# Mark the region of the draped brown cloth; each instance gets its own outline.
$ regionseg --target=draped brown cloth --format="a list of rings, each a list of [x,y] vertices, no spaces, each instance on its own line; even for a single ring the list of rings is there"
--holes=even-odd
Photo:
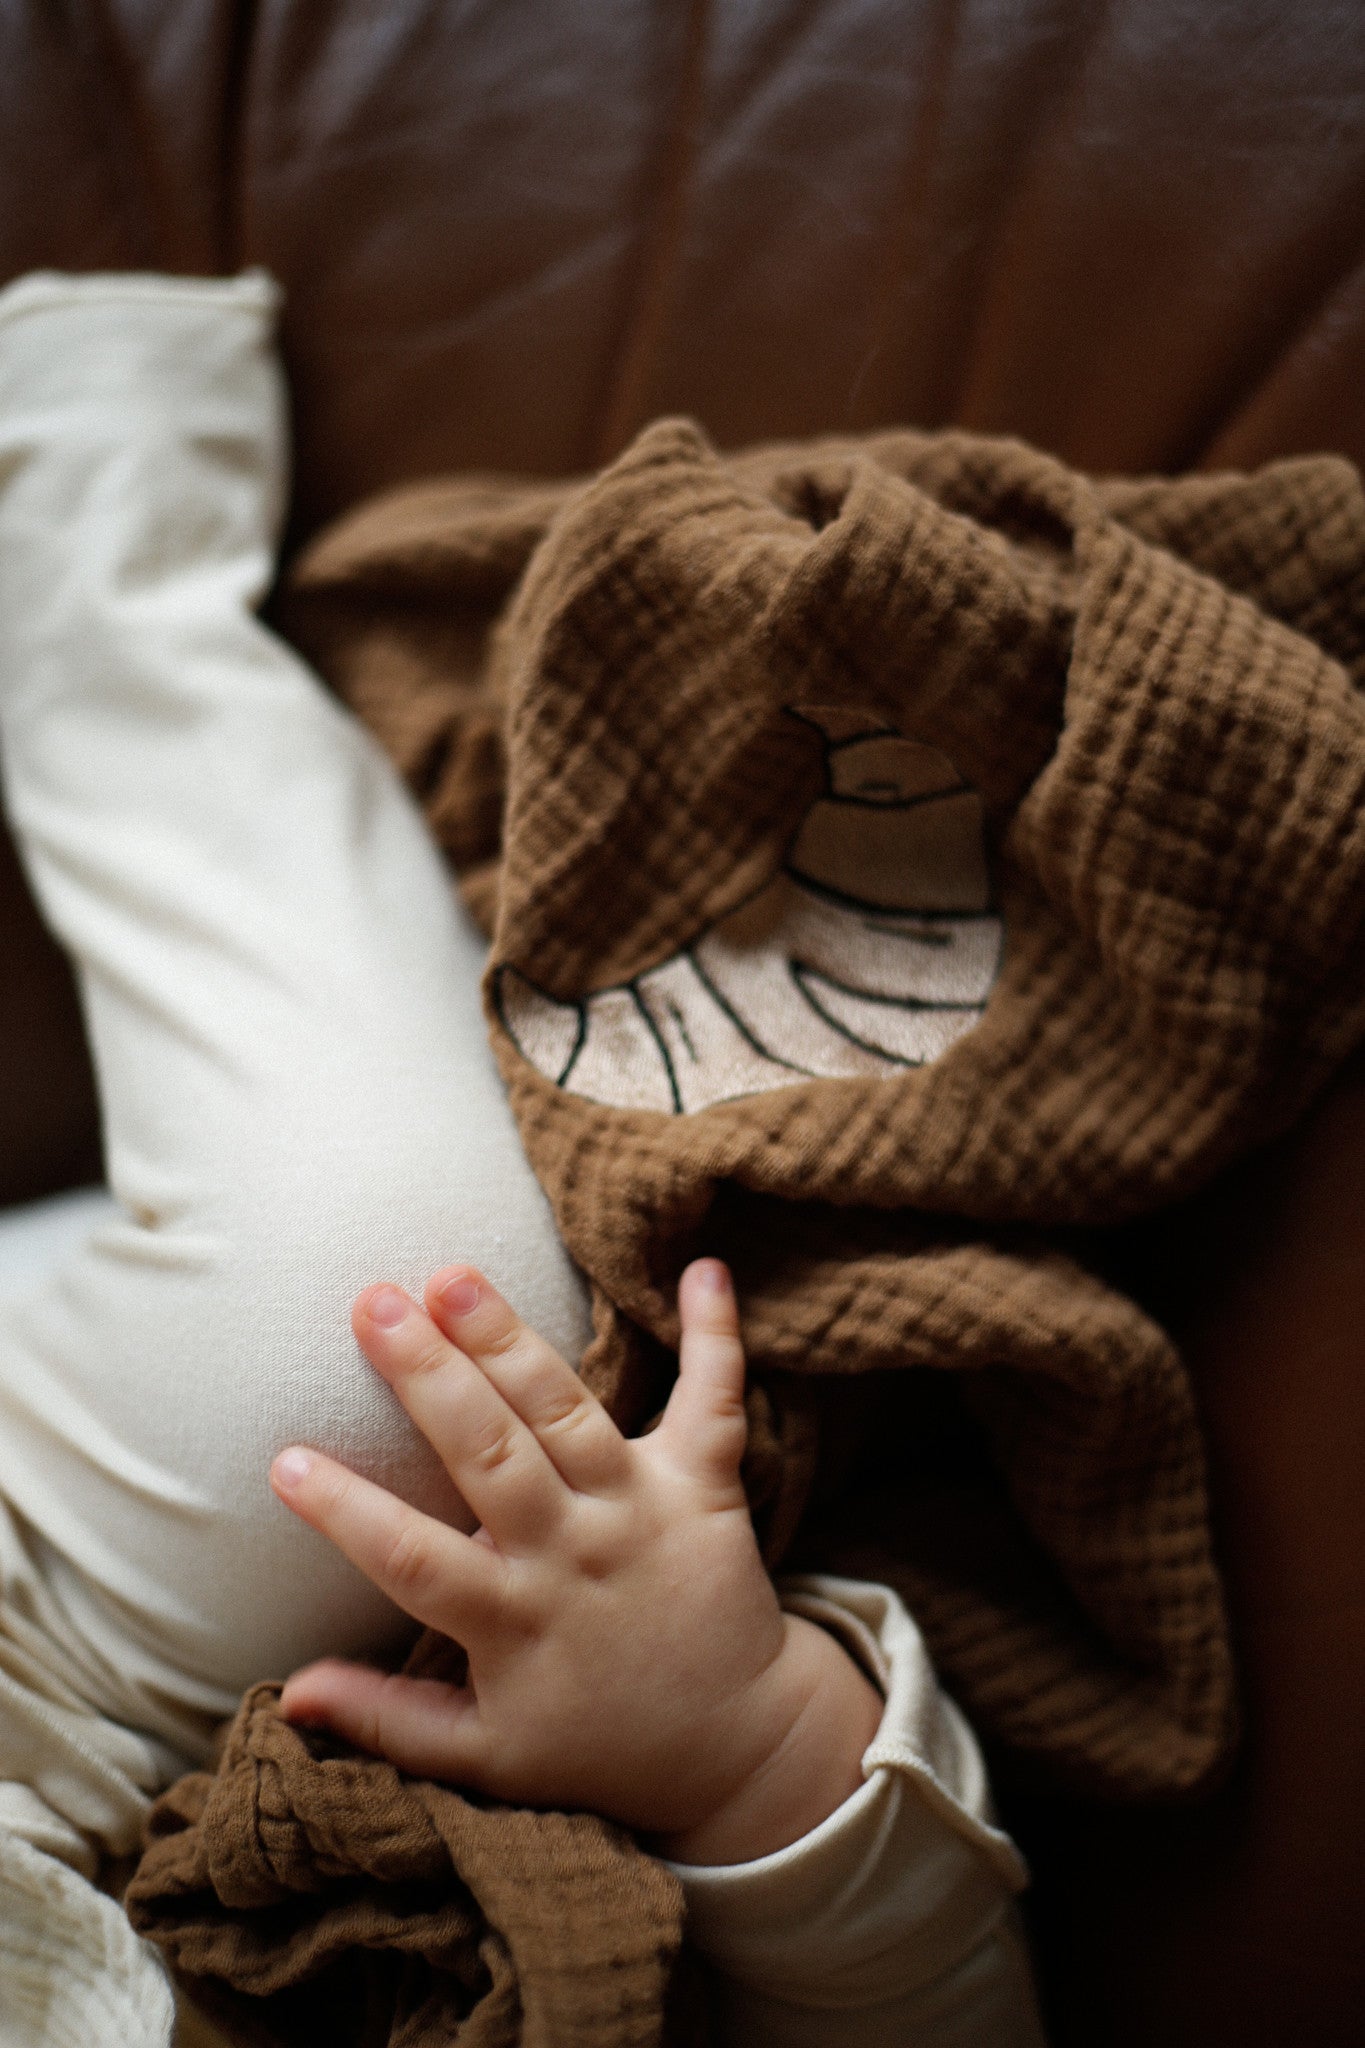
[[[622,1831],[591,1815],[531,1812],[474,1801],[443,1785],[415,1780],[326,1736],[294,1728],[278,1714],[279,1685],[264,1682],[248,1692],[226,1735],[216,1769],[185,1776],[156,1803],[148,1823],[144,1854],[123,1899],[133,1925],[158,1944],[191,1996],[236,2041],[263,2048],[444,2048],[456,2039],[466,2048],[694,2048],[705,2038],[701,1979],[678,1968],[683,1912],[678,1881]],[[442,1665],[420,1647],[410,1666],[436,1676]]]
[[[1218,1776],[1236,1738],[1235,1685],[1192,1392],[1176,1348],[1105,1262],[1106,1232],[1171,1204],[1293,1122],[1365,1032],[1365,504],[1357,471],[1332,457],[1284,461],[1251,476],[1090,480],[1015,441],[899,432],[718,455],[691,423],[664,420],[587,484],[460,478],[374,500],[323,534],[294,566],[283,620],[399,764],[493,939],[486,988],[491,1035],[528,1155],[594,1295],[595,1337],[581,1369],[627,1429],[642,1427],[666,1395],[679,1269],[701,1251],[733,1264],[751,1367],[749,1485],[767,1556],[886,1579],[903,1594],[949,1683],[984,1735],[1043,1779],[1117,1799],[1186,1795]]]
[[[703,1249],[734,1263],[759,1398],[755,1487],[776,1554],[850,1432],[876,1452],[877,1498],[858,1487],[814,1548],[893,1579],[978,1726],[1086,1785],[1135,1796],[1193,1787],[1225,1759],[1235,1718],[1226,1626],[1210,1547],[1200,1438],[1185,1372],[1162,1330],[1068,1250],[1068,1227],[1112,1224],[1167,1204],[1294,1120],[1365,1030],[1365,503],[1356,470],[1330,457],[1282,462],[1255,475],[1091,482],[1019,443],[899,432],[718,457],[690,423],[663,421],[586,487],[442,482],[379,500],[319,538],[296,567],[291,627],[398,762],[492,927],[490,1030],[523,1137],[570,1251],[594,1283],[598,1335],[583,1370],[630,1425],[657,1400],[679,1266]],[[667,1039],[649,975],[691,951],[746,1023],[743,958],[792,930],[791,891],[826,902],[831,840],[915,806],[934,764],[926,749],[977,794],[1003,954],[978,1019],[935,1058],[870,1075],[741,1075],[744,1091],[690,1111],[619,1106],[652,1087],[619,1009],[635,990]],[[915,741],[900,788],[829,800],[839,750],[883,732]],[[917,1439],[917,1403],[893,1384],[905,1371],[943,1432],[932,1380],[950,1374],[964,1411],[942,1476]],[[539,1071],[569,1039],[570,1013],[604,1030],[591,1082]],[[867,859],[858,905],[892,892]],[[883,920],[888,953],[911,920],[903,904]],[[786,959],[812,990],[799,929]],[[832,969],[813,992],[829,1012],[838,994]]]

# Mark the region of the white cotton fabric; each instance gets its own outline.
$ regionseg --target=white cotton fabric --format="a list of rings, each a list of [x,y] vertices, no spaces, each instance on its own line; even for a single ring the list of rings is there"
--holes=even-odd
[[[172,2039],[174,2004],[171,1987],[153,1952],[137,1938],[117,1902],[97,1891],[64,1863],[0,1829],[0,1928],[4,1929],[3,1970],[0,1974],[0,2039],[10,2048],[42,2043],[44,2048],[158,2048]]]
[[[286,479],[284,392],[272,344],[276,288],[259,273],[229,281],[34,276],[0,294],[0,760],[6,805],[42,908],[76,965],[99,1080],[110,1191],[25,1218],[0,1261],[0,2040],[6,2048],[166,2048],[173,2019],[161,1963],[92,1880],[101,1854],[131,1849],[154,1792],[207,1755],[210,1733],[248,1684],[325,1653],[381,1658],[412,1628],[342,1557],[273,1499],[267,1467],[286,1442],[309,1441],[435,1513],[460,1510],[448,1479],[351,1338],[348,1307],[362,1285],[386,1277],[417,1291],[438,1263],[469,1258],[571,1359],[588,1338],[587,1300],[521,1149],[487,1045],[479,997],[483,944],[459,909],[416,809],[372,740],[254,615],[272,574]],[[745,2048],[884,2043],[887,1998],[917,1998],[916,2044],[1035,2042],[995,2025],[1002,1997],[1033,2014],[1010,1898],[1020,1868],[990,1819],[979,1751],[941,1694],[904,1609],[879,1590],[813,1582],[791,1594],[846,1631],[890,1693],[864,1790],[794,1850],[733,1871],[685,1873],[696,1933],[736,1981],[735,2028]]]
[[[783,1605],[839,1635],[887,1699],[882,1723],[862,1759],[863,1786],[803,1839],[758,1861],[727,1867],[675,1867],[687,1894],[689,1934],[722,1973],[726,2040],[771,2048],[873,2048],[874,2043],[937,2048],[1043,2048],[1030,1962],[1013,1897],[1028,1881],[1020,1853],[996,1822],[980,1750],[963,1716],[938,1685],[922,1637],[897,1596],[884,1586],[808,1574],[779,1581]]]

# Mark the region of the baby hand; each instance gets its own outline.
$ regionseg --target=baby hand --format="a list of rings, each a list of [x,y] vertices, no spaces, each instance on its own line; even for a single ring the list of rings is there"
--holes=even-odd
[[[461,1643],[469,1659],[463,1688],[326,1659],[294,1673],[283,1690],[282,1712],[296,1722],[325,1726],[413,1774],[446,1780],[514,1803],[591,1810],[657,1837],[655,1847],[681,1861],[745,1861],[797,1839],[858,1787],[860,1757],[880,1721],[881,1699],[826,1631],[782,1611],[758,1552],[738,1471],[745,1443],[744,1362],[728,1271],[707,1259],[682,1275],[680,1374],[657,1430],[628,1441],[566,1363],[513,1313],[484,1277],[464,1266],[447,1269],[428,1284],[425,1312],[394,1286],[367,1289],[352,1312],[358,1342],[430,1441],[481,1524],[472,1537],[425,1515],[320,1453],[293,1449],[275,1460],[271,1480],[282,1500],[339,1548],[409,1615]]]

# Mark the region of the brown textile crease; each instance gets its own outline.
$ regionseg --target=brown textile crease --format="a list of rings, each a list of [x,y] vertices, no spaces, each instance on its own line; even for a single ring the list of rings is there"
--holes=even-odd
[[[308,548],[287,592],[286,623],[406,774],[491,935],[489,1028],[527,1151],[594,1294],[596,1334],[582,1370],[627,1428],[642,1427],[666,1391],[678,1270],[703,1249],[734,1264],[753,1374],[749,1479],[768,1555],[887,1579],[911,1606],[945,1678],[985,1734],[1055,1780],[1120,1799],[1189,1793],[1225,1767],[1236,1732],[1235,1690],[1194,1406],[1183,1364],[1163,1330],[1090,1261],[1077,1234],[1154,1212],[1290,1125],[1365,1032],[1365,500],[1352,466],[1329,457],[1284,461],[1252,476],[1091,480],[1013,441],[902,432],[717,455],[691,423],[663,420],[587,484],[460,480],[405,490],[363,507]],[[954,771],[953,801],[978,805],[1002,953],[985,1000],[923,1061],[866,1060],[867,1071],[778,1070],[746,1092],[670,1063],[673,1105],[631,1097],[642,1014],[714,947],[823,896],[798,871],[812,818],[841,818],[832,767],[848,734],[907,740]],[[589,1085],[576,1041],[560,1075],[554,1046],[574,1019],[624,1051]],[[868,1001],[834,980],[808,981],[823,1002]],[[678,1114],[683,1084],[711,1087],[705,1106]],[[454,1864],[487,1912],[462,1839]]]
[[[223,2025],[244,2040],[292,2047],[309,2040],[425,2048],[457,2038],[468,2048],[600,2048],[649,2048],[663,2039],[663,2000],[681,1937],[681,1895],[675,1879],[622,1832],[591,1816],[523,1811],[475,1803],[445,1786],[414,1780],[337,1742],[290,1727],[277,1713],[279,1686],[261,1683],[247,1695],[230,1729],[217,1771],[188,1775],[156,1802],[143,1857],[124,1898],[133,1924],[158,1943],[180,1977]]]

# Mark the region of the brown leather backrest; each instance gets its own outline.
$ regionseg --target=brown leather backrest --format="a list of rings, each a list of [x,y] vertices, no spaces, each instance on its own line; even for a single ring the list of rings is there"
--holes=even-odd
[[[693,412],[721,443],[903,421],[1015,432],[1094,469],[1250,465],[1277,453],[1332,446],[1365,461],[1365,10],[1354,0],[457,0],[7,0],[0,21],[0,277],[38,265],[215,271],[262,262],[284,282],[299,439],[298,524],[302,529],[381,483],[458,466],[566,472],[597,463],[654,413]]]
[[[906,421],[1013,432],[1092,469],[1252,466],[1271,455],[1328,447],[1365,461],[1365,11],[1360,0],[0,0],[0,281],[37,266],[220,272],[259,262],[281,278],[297,431],[295,535],[384,483],[470,466],[565,474],[597,464],[658,412],[692,412],[721,444]],[[0,830],[0,1202],[40,1192],[93,1172],[95,1099],[64,958],[42,931]]]

